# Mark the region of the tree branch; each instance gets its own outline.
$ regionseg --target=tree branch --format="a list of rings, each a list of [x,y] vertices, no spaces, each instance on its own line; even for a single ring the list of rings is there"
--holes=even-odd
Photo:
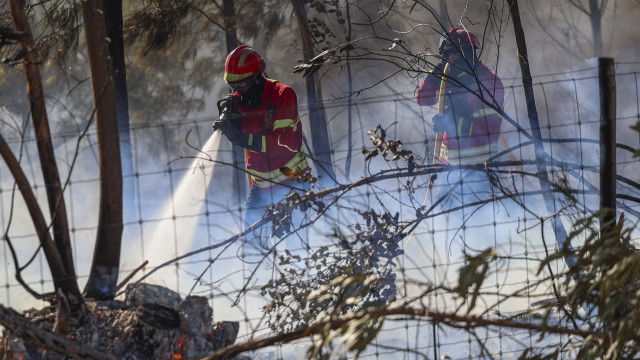
[[[282,344],[291,342],[314,334],[318,334],[325,330],[327,326],[333,331],[352,321],[366,317],[376,319],[388,316],[407,316],[424,318],[455,327],[465,329],[481,328],[490,326],[505,327],[516,329],[532,330],[536,332],[578,336],[584,338],[590,336],[601,337],[605,336],[592,330],[572,329],[561,327],[548,326],[500,319],[488,319],[476,316],[436,312],[432,311],[428,308],[411,308],[407,307],[391,308],[386,307],[331,320],[327,322],[320,322],[296,331],[277,334],[273,336],[249,341],[245,343],[231,345],[211,355],[205,357],[200,360],[217,360],[228,359],[241,353],[258,349],[277,344]]]

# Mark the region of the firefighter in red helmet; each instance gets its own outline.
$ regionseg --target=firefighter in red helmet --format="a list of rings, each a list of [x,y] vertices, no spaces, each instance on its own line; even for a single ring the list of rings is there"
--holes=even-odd
[[[503,107],[504,92],[502,83],[499,77],[479,60],[478,51],[481,47],[477,37],[472,33],[460,28],[454,28],[440,36],[439,54],[442,61],[429,72],[417,92],[416,101],[420,106],[429,106],[438,104],[439,112],[433,119],[433,127],[437,137],[443,139],[440,148],[435,150],[441,163],[451,165],[453,170],[456,166],[483,163],[498,153],[498,143],[502,119],[494,109]],[[484,176],[482,174],[466,174],[463,178],[460,171],[450,171],[444,185],[464,182],[471,183],[471,178]]]
[[[296,183],[280,169],[287,168],[298,174],[303,174],[311,171],[303,145],[302,123],[299,118],[296,93],[292,88],[275,80],[269,79],[264,76],[266,64],[262,57],[252,47],[241,45],[231,52],[226,59],[224,78],[231,91],[225,98],[218,101],[220,117],[213,125],[214,131],[219,129],[229,141],[245,149],[247,171],[250,175],[251,189],[247,200],[244,222],[245,228],[262,219],[266,207],[283,200],[292,187],[305,188],[304,184]],[[269,235],[265,226],[246,240],[254,249],[263,250],[268,249],[268,239]]]

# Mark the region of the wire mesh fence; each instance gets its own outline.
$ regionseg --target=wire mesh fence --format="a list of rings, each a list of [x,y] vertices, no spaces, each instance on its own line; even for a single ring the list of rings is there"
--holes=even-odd
[[[309,309],[291,299],[290,308],[274,305],[274,298],[305,284],[318,285],[327,267],[337,270],[365,264],[375,267],[381,281],[375,283],[381,293],[388,289],[389,299],[436,313],[466,313],[472,306],[455,295],[459,269],[471,263],[468,256],[492,247],[496,251],[471,314],[490,320],[533,309],[536,302],[554,297],[553,286],[568,267],[562,257],[539,269],[545,258],[558,249],[550,212],[545,205],[536,174],[535,155],[522,87],[506,78],[504,111],[515,123],[503,121],[499,153],[490,167],[493,181],[481,180],[472,195],[456,203],[436,205],[412,232],[395,229],[418,217],[446,190],[446,184],[461,179],[473,184],[474,169],[462,168],[440,174],[429,199],[425,199],[429,174],[407,175],[407,161],[368,156],[377,125],[386,130],[386,139],[401,140],[403,149],[410,150],[418,166],[430,164],[433,134],[430,120],[436,109],[416,106],[413,93],[389,93],[353,98],[351,108],[346,99],[326,103],[333,161],[338,184],[346,185],[325,199],[328,211],[316,222],[316,213],[309,210],[301,223],[308,224],[306,242],[291,236],[278,243],[262,263],[243,262],[240,242],[225,241],[242,230],[243,200],[235,193],[229,144],[211,131],[212,115],[130,127],[135,174],[125,174],[125,181],[136,185],[126,194],[121,279],[148,259],[149,263],[134,279],[161,284],[179,293],[206,296],[214,310],[214,321],[240,321],[240,341],[295,328],[297,317],[309,316]],[[568,191],[554,195],[554,207],[568,231],[577,219],[594,214],[599,208],[599,130],[600,118],[596,68],[540,78],[534,86],[550,178]],[[569,335],[557,334],[540,343],[535,332],[525,326],[507,329],[490,323],[475,332],[452,328],[413,314],[396,314],[387,318],[377,337],[360,357],[377,359],[458,358],[486,357],[511,358],[528,348],[561,348],[566,355],[571,352]],[[65,189],[76,267],[81,287],[87,278],[95,241],[99,196],[99,176],[95,133],[63,129],[54,132],[55,152],[63,179],[68,176]],[[626,64],[617,64],[617,136],[618,212],[624,212],[632,223],[637,224],[640,207],[638,160],[632,157],[632,150],[640,148],[640,134],[629,129],[640,119],[639,73]],[[0,230],[14,242],[21,265],[32,260],[22,273],[27,283],[41,292],[52,291],[52,282],[31,223],[8,170],[0,165]],[[33,137],[28,126],[22,135],[7,136],[41,203],[47,202]],[[0,250],[4,265],[0,283],[0,301],[17,309],[40,305],[14,280],[14,261],[5,240]],[[402,235],[397,245],[374,249],[360,260],[357,250],[346,245],[373,223],[380,224],[379,230]],[[257,358],[299,358],[309,344],[308,337],[288,343],[267,347],[254,354]],[[586,235],[578,232],[571,242],[578,249]],[[308,114],[300,108],[305,131],[309,132]],[[206,249],[177,261],[171,260],[197,249]],[[372,179],[357,186],[346,186],[364,178]],[[276,282],[287,274],[286,282]]]

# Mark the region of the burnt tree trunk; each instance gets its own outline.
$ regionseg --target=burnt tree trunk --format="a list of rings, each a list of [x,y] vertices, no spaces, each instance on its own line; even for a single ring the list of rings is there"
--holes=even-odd
[[[128,220],[132,220],[137,208],[135,188],[136,179],[133,161],[132,144],[131,140],[128,95],[128,90],[126,76],[126,69],[124,53],[123,22],[122,0],[103,0],[104,14],[107,32],[109,39],[109,54],[111,58],[111,71],[114,82],[115,99],[119,136],[123,184],[123,217]]]
[[[243,201],[247,196],[247,190],[249,185],[247,176],[245,172],[241,170],[245,163],[244,148],[231,143],[232,148],[233,164],[237,167],[233,169],[233,181],[235,193],[237,196],[239,202]],[[225,30],[226,48],[228,54],[240,45],[237,38],[236,23],[236,15],[233,0],[223,0],[223,25]]]
[[[600,220],[600,233],[603,238],[614,229],[616,217],[616,103],[615,63],[613,58],[598,58],[598,64],[600,107],[600,209],[601,213]]]
[[[553,228],[559,249],[566,251],[569,255],[565,255],[565,260],[569,268],[573,269],[577,263],[577,259],[573,253],[573,248],[568,241],[568,237],[566,231],[558,214],[558,210],[549,179],[549,177],[545,163],[546,153],[542,140],[531,75],[527,51],[524,31],[521,23],[517,0],[508,0],[509,7],[514,29],[517,47],[517,54],[520,66],[528,113],[535,153],[537,170],[544,200],[547,210],[550,214],[554,214],[551,218]]]
[[[98,140],[100,175],[100,204],[97,237],[89,279],[85,288],[86,296],[97,299],[112,299],[115,294],[119,269],[122,229],[122,170],[120,162],[120,154],[119,137],[115,99],[114,84],[111,72],[107,35],[101,0],[81,0],[82,11],[90,70]]]
[[[326,181],[335,181],[329,137],[326,116],[323,104],[321,85],[318,72],[306,77],[307,100],[309,111],[310,129],[312,137],[313,151],[318,172],[319,175],[324,177]],[[303,47],[303,59],[307,64],[315,57],[313,37],[308,26],[307,11],[303,0],[290,0],[295,13],[300,31]]]
[[[37,223],[36,227],[48,260],[55,286],[57,290],[61,290],[67,298],[73,312],[78,311],[83,301],[77,284],[73,261],[65,202],[61,183],[54,153],[47,112],[45,104],[39,65],[42,61],[36,49],[31,30],[27,20],[24,0],[9,0],[12,19],[16,32],[22,35],[20,43],[25,53],[23,64],[27,82],[27,93],[29,101],[32,120],[37,142],[38,153],[46,190],[53,230],[54,246],[50,246],[49,235],[43,233],[44,219],[40,219],[33,210],[35,198],[30,200],[25,198],[33,219]],[[47,233],[49,227],[45,226]],[[3,154],[6,161],[7,156]]]

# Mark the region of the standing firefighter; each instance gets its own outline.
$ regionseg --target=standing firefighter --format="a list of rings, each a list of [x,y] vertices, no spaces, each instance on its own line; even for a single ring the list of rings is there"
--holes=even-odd
[[[303,147],[302,125],[298,113],[296,94],[292,88],[277,81],[266,78],[263,73],[267,64],[253,48],[242,44],[231,52],[226,59],[224,78],[231,90],[230,94],[217,102],[221,118],[213,124],[214,131],[219,129],[229,141],[245,149],[246,167],[250,175],[251,188],[246,205],[246,212],[244,221],[245,229],[263,217],[265,208],[282,200],[290,190],[288,185],[292,182],[290,173],[305,174],[311,171]],[[247,237],[245,251],[249,248],[260,251],[268,248],[269,232],[265,230],[266,226]]]
[[[456,166],[482,163],[487,161],[498,152],[498,142],[500,135],[501,118],[491,106],[501,108],[503,104],[504,92],[501,79],[478,59],[478,51],[480,44],[476,36],[470,32],[454,27],[440,38],[439,50],[442,60],[427,76],[419,88],[416,98],[418,104],[422,106],[438,105],[438,114],[433,117],[433,123],[437,145],[435,158],[445,165]],[[486,187],[486,175],[478,172],[467,173],[462,177],[462,171],[457,167],[458,171],[449,171],[444,185],[458,184],[463,179],[462,186],[453,190],[452,195],[463,195],[478,189],[473,183],[480,183],[481,187]]]

